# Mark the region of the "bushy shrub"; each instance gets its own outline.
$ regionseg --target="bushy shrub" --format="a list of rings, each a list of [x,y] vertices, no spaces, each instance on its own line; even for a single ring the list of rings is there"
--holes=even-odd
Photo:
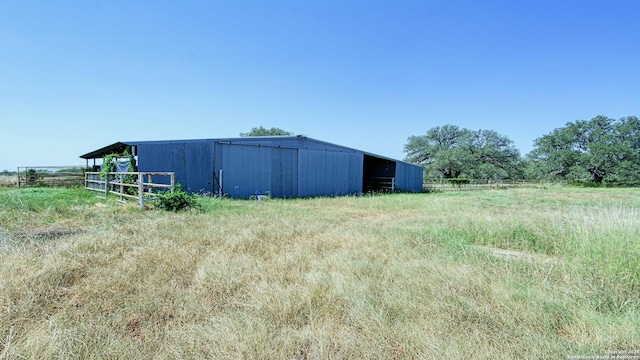
[[[167,191],[163,193],[155,199],[155,205],[160,208],[166,210],[176,212],[189,209],[198,210],[201,208],[197,195],[190,194],[182,190],[179,184],[174,187],[173,191]]]
[[[455,186],[460,187],[464,185],[469,185],[470,183],[470,179],[466,178],[452,178],[448,179],[449,183]]]

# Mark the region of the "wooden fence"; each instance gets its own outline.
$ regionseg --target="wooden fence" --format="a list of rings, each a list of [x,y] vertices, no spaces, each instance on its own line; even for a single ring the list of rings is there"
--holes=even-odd
[[[86,189],[102,193],[100,196],[105,198],[110,194],[117,196],[122,203],[128,199],[136,199],[141,209],[144,209],[144,200],[158,195],[161,190],[173,190],[175,183],[175,174],[172,172],[110,172],[105,174],[103,179],[100,172],[85,172],[85,187]]]

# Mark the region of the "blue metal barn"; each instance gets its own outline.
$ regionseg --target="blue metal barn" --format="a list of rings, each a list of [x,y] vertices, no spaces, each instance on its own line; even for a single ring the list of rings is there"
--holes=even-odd
[[[181,184],[182,188],[192,193],[223,193],[234,198],[249,198],[255,195],[268,195],[285,198],[293,197],[328,196],[359,194],[369,191],[383,191],[391,189],[418,192],[422,191],[423,167],[299,135],[295,136],[277,136],[165,141],[137,141],[119,142],[81,156],[85,159],[97,159],[113,153],[122,153],[129,145],[137,159],[138,171],[175,172],[176,182]]]

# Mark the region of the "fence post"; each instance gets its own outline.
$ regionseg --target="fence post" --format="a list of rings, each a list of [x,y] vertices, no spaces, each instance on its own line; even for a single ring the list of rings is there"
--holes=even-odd
[[[143,200],[144,188],[143,177],[142,172],[138,172],[138,192],[139,204],[141,209],[144,209],[144,198]]]
[[[147,177],[147,182],[148,184],[152,184],[153,183],[152,179],[152,175],[150,174],[148,174]],[[151,186],[149,186],[148,191],[149,194],[152,194],[153,192],[153,187]],[[144,176],[143,174],[143,178],[144,180]]]
[[[221,198],[222,198],[223,194],[223,169],[221,169],[220,168],[219,173],[218,186],[219,184],[218,193],[218,197]]]
[[[124,192],[124,175],[120,174],[119,175],[119,179],[120,187],[119,191],[120,195],[120,200],[123,201],[124,201],[124,197],[122,195]]]

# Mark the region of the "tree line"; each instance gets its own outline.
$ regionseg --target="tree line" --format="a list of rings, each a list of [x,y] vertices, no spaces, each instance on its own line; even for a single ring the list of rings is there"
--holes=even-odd
[[[425,177],[429,179],[443,179],[463,178],[493,180],[560,180],[600,184],[605,183],[617,185],[640,185],[640,120],[635,116],[624,117],[617,120],[600,115],[590,120],[578,120],[556,129],[534,141],[534,149],[523,157],[508,137],[491,130],[471,130],[452,125],[438,126],[430,129],[423,135],[409,137],[404,147],[405,161],[425,166]]]
[[[565,181],[600,184],[604,183],[616,185],[640,185],[640,119],[635,116],[624,117],[617,120],[600,115],[590,120],[578,120],[556,129],[534,141],[534,148],[530,153],[523,156],[508,137],[491,130],[472,130],[452,125],[437,126],[430,129],[423,135],[409,137],[404,147],[405,161],[425,166],[425,179],[531,180]],[[240,136],[260,136],[293,135],[288,131],[274,127],[269,129],[259,126]]]

